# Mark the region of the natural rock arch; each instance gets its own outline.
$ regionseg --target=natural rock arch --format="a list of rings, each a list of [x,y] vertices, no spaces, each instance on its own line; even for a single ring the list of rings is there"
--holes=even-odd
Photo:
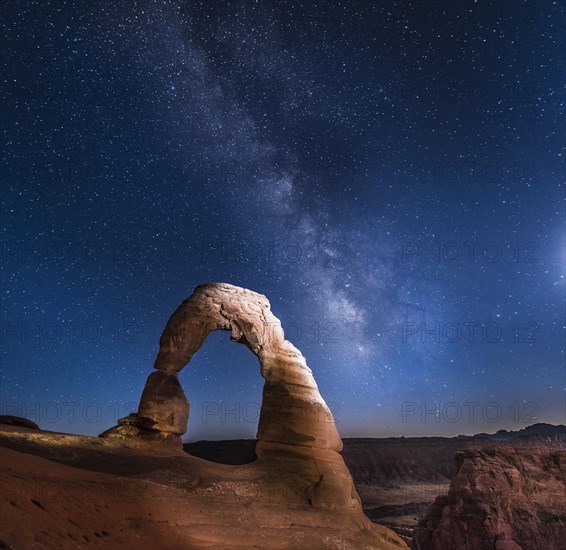
[[[229,330],[233,341],[245,344],[259,359],[261,374],[265,380],[257,437],[256,452],[260,466],[268,461],[272,471],[292,475],[305,492],[311,504],[332,507],[360,508],[360,502],[348,470],[339,454],[342,444],[332,414],[320,394],[312,373],[300,351],[285,339],[281,324],[271,311],[269,301],[265,296],[243,288],[223,283],[210,283],[197,287],[192,295],[180,305],[170,318],[161,336],[159,352],[154,366],[157,370],[149,376],[142,394],[137,413],[119,421],[119,425],[103,433],[103,437],[137,437],[180,442],[181,435],[186,432],[189,414],[189,403],[179,382],[178,374],[202,345],[211,332],[217,330]]]

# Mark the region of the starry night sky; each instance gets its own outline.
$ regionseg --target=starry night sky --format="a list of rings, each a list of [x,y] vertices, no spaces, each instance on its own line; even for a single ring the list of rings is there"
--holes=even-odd
[[[25,416],[52,430],[96,435],[135,409],[157,351],[159,336],[172,312],[201,282],[224,281],[266,294],[290,339],[304,354],[343,436],[452,435],[521,428],[535,421],[564,423],[564,167],[565,3],[561,1],[268,1],[210,2],[206,1],[6,0],[2,4],[2,320],[1,413]],[[187,439],[254,437],[262,385],[257,359],[243,346],[231,344],[226,333],[213,333],[180,377],[192,407]]]

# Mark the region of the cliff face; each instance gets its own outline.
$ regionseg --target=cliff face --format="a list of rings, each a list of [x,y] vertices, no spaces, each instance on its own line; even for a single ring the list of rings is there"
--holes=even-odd
[[[456,475],[452,482],[447,496],[438,497],[414,532],[413,550],[443,550],[447,549],[472,550],[482,549],[509,550],[564,550],[566,546],[566,451],[499,447],[468,450],[458,452],[455,457]]]
[[[486,448],[503,445],[516,448],[532,448],[566,450],[566,434],[565,427],[539,424],[520,431],[447,438],[443,437],[420,437],[375,439],[369,438],[345,438],[342,455],[357,485],[369,485],[386,487],[409,481],[422,482],[447,482],[452,479],[456,473],[454,461],[454,454],[460,450]]]
[[[448,482],[453,474],[453,456],[462,443],[456,438],[427,437],[422,438],[404,438],[370,439],[363,438],[345,439],[342,454],[356,484],[372,486],[389,487],[395,486],[401,483],[413,481],[420,482]]]

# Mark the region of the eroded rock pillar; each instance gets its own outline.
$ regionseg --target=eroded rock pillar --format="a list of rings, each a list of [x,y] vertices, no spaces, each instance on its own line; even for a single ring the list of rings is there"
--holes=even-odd
[[[177,373],[169,373],[161,371],[154,371],[148,378],[141,397],[137,415],[141,426],[145,428],[180,435],[186,433],[190,407],[179,381]]]

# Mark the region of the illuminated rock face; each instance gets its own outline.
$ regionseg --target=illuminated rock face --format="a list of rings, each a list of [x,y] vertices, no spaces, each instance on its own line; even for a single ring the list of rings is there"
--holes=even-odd
[[[156,371],[149,376],[141,398],[137,414],[120,420],[120,424],[101,435],[105,437],[137,437],[177,442],[186,430],[189,413],[189,404],[179,383],[178,374],[203,344],[210,332],[217,330],[230,330],[232,341],[245,344],[259,359],[261,374],[265,380],[257,438],[256,452],[259,466],[269,460],[271,470],[294,478],[293,487],[299,487],[312,505],[317,506],[360,509],[360,502],[349,473],[339,453],[343,446],[332,415],[320,394],[312,373],[300,351],[285,339],[280,321],[272,314],[269,302],[265,296],[246,289],[223,283],[211,283],[197,287],[192,295],[179,306],[169,320],[160,340],[160,348],[155,364]]]

